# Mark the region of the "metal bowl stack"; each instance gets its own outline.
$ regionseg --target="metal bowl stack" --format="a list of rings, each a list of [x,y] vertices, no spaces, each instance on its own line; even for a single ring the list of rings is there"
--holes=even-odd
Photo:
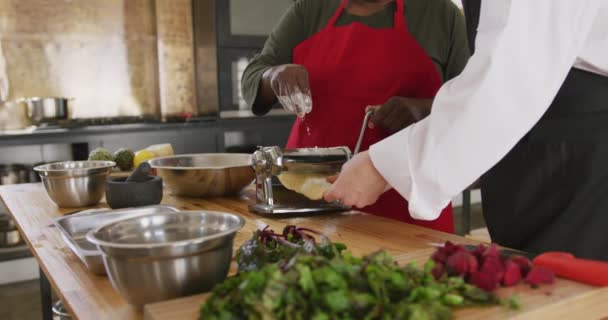
[[[104,194],[105,182],[116,162],[111,161],[68,161],[48,164],[35,167],[34,169],[40,176],[48,195],[59,207],[82,207],[97,204],[101,199]]]
[[[167,187],[177,196],[198,197],[215,197],[235,195],[254,180],[255,174],[251,162],[251,154],[218,153],[216,154],[194,154],[163,157],[149,160],[150,165],[163,180]]]
[[[102,253],[106,270],[115,289],[132,305],[140,307],[148,303],[170,299],[210,290],[216,284],[224,280],[228,273],[232,256],[233,240],[236,233],[245,223],[243,218],[229,213],[202,211],[184,211],[175,213],[156,213],[119,221],[92,230],[86,235],[87,240],[95,244]]]

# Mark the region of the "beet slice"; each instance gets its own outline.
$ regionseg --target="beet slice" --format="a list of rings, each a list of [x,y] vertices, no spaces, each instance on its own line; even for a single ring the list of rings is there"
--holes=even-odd
[[[509,257],[508,261],[512,261],[512,262],[517,264],[520,268],[522,277],[526,277],[528,273],[532,267],[532,262],[527,258],[523,256],[519,255],[514,255],[510,257]]]
[[[444,250],[440,250],[443,248],[438,248],[438,250],[434,252],[432,256],[431,257],[434,262],[437,263],[445,264],[447,261],[449,256],[448,255]]]
[[[481,272],[490,276],[497,282],[501,281],[504,275],[505,269],[504,265],[499,255],[498,257],[491,255],[486,256],[481,266],[480,271]]]
[[[486,252],[487,248],[484,244],[479,244],[475,249],[470,252],[479,260],[480,264],[481,262],[481,261],[485,252]]]
[[[498,247],[496,244],[492,243],[486,250],[483,254],[483,258],[489,258],[487,257],[497,258],[501,258],[500,252]]]
[[[499,283],[492,274],[482,272],[478,271],[479,272],[473,272],[469,278],[469,282],[481,289],[488,291],[492,291],[497,288]]]
[[[469,271],[469,258],[470,254],[466,252],[456,252],[447,259],[446,268],[448,275],[453,276],[459,276],[464,277]]]
[[[521,281],[522,277],[521,270],[520,266],[516,263],[510,260],[507,260],[505,264],[505,269],[504,276],[502,280],[502,284],[505,286],[512,286],[517,284]]]
[[[553,271],[547,268],[540,266],[533,266],[525,278],[525,282],[531,285],[536,286],[543,284],[550,284],[554,282],[555,278]]]
[[[444,250],[442,251],[445,252],[449,257],[457,252],[466,252],[466,248],[463,245],[455,244],[449,241],[446,241],[443,247]]]

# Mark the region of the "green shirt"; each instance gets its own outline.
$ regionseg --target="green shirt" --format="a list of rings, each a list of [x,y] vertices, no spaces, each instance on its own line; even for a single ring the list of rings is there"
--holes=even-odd
[[[405,0],[404,14],[409,32],[432,60],[442,79],[446,81],[458,75],[463,69],[470,55],[467,42],[464,18],[459,9],[449,0]],[[255,100],[262,75],[267,69],[273,66],[292,63],[292,53],[296,46],[325,27],[338,8],[342,0],[298,0],[286,12],[270,34],[261,53],[254,58],[243,73],[242,82],[243,96],[250,108]],[[343,10],[335,25],[342,26],[347,25],[353,22],[358,22],[373,28],[393,28],[393,18],[396,6],[394,1],[383,10],[370,16],[354,16]]]

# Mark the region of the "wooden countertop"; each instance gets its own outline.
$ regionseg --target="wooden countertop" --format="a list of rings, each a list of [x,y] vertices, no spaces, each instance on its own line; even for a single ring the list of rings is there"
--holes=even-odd
[[[136,310],[126,303],[112,287],[107,277],[94,276],[86,268],[64,243],[52,222],[53,218],[76,211],[78,209],[60,209],[48,198],[41,184],[23,184],[19,185],[0,186],[0,197],[14,218],[31,251],[56,292],[75,319],[144,319],[144,312]],[[400,264],[415,261],[424,262],[434,250],[428,244],[449,240],[462,243],[472,243],[472,240],[365,214],[357,211],[302,218],[274,219],[258,216],[248,212],[247,205],[251,201],[247,193],[240,198],[202,199],[187,199],[165,195],[162,203],[186,210],[206,209],[238,213],[246,219],[246,226],[236,235],[235,248],[251,236],[256,227],[256,219],[262,220],[276,230],[281,230],[285,224],[294,224],[310,227],[324,232],[333,240],[345,243],[351,252],[359,256],[382,248],[390,252]],[[515,293],[519,294],[522,307],[518,312],[499,306],[488,308],[470,308],[457,311],[456,316],[463,319],[484,318],[527,318],[531,319],[546,318],[600,318],[608,316],[608,289],[600,289],[558,278],[556,284],[535,290],[523,285],[502,290],[498,293],[507,297]],[[204,295],[198,295],[149,305],[145,307],[146,319],[195,319]],[[103,201],[98,207],[105,207]]]

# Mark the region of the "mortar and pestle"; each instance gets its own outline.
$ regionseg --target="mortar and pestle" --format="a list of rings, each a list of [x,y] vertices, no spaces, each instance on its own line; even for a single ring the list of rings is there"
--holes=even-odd
[[[129,207],[134,207],[151,205],[155,205],[161,202],[163,195],[163,183],[161,178],[157,176],[150,176],[151,167],[147,162],[143,162],[127,177],[116,178],[106,181],[105,187],[106,197],[106,201],[109,206],[114,209]]]

